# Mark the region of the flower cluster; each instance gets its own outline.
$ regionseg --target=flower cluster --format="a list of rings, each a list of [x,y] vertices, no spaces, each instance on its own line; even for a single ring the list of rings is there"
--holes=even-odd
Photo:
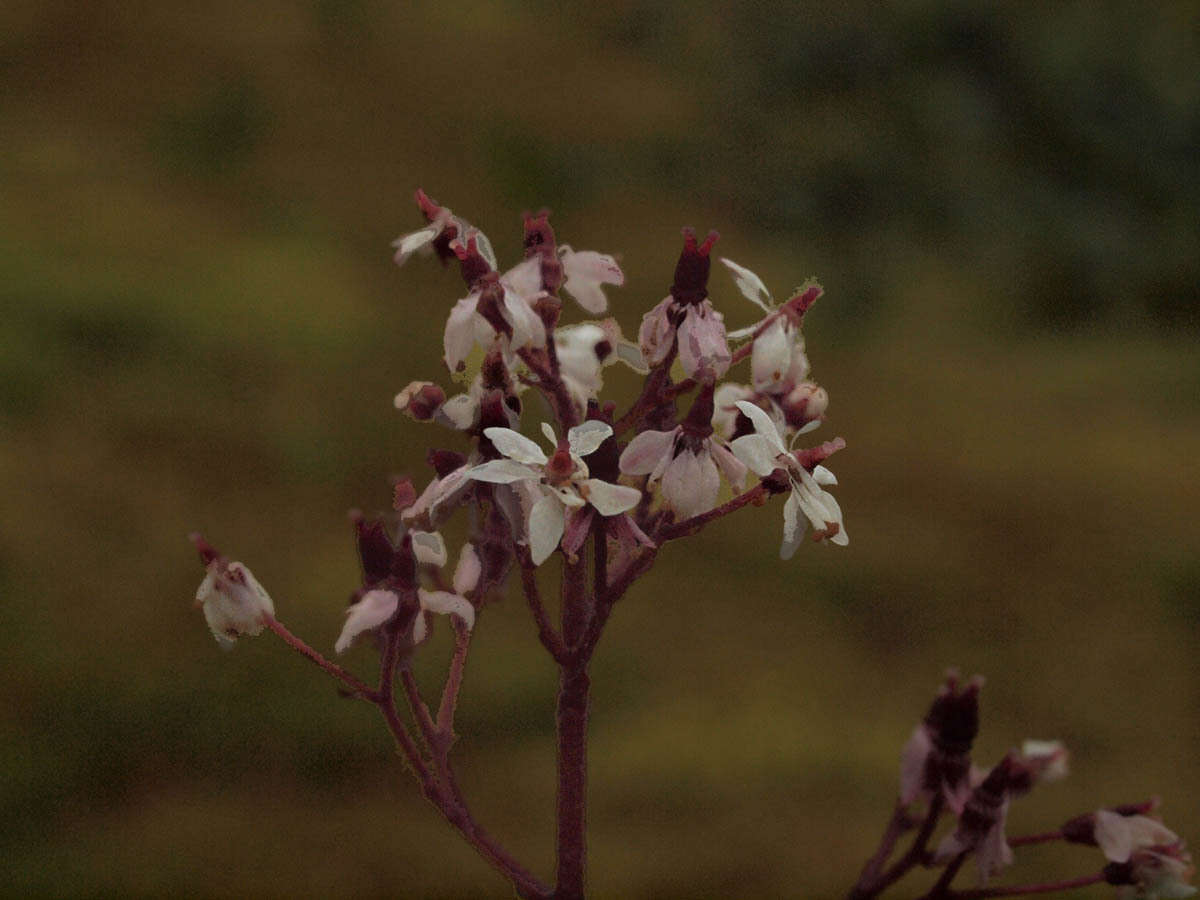
[[[1118,887],[1119,897],[1147,900],[1188,897],[1197,890],[1188,883],[1194,871],[1182,840],[1151,815],[1157,801],[1107,808],[1073,818],[1056,830],[1011,839],[1006,832],[1011,802],[1030,793],[1035,786],[1060,780],[1068,775],[1068,753],[1062,742],[1030,740],[1011,750],[989,769],[978,768],[971,760],[971,749],[979,729],[979,696],[983,681],[977,676],[964,685],[952,670],[902,752],[899,797],[892,823],[876,856],[868,863],[850,896],[858,900],[875,897],[918,864],[943,869],[937,884],[925,897],[1002,896],[1057,892],[1105,882]],[[1107,861],[1099,872],[1058,882],[984,889],[983,885],[1015,863],[1014,846],[1055,841],[1099,847]],[[960,867],[973,857],[980,889],[962,894],[949,887]],[[902,831],[919,825],[918,834],[910,850],[888,868],[883,867]],[[927,848],[945,814],[953,816],[953,825],[931,849]]]

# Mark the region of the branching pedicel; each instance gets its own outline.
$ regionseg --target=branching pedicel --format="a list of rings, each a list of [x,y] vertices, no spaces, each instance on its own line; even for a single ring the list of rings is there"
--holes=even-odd
[[[602,285],[623,285],[624,275],[612,256],[558,245],[546,212],[525,216],[525,260],[502,274],[484,234],[418,191],[415,198],[428,225],[395,241],[398,265],[420,250],[458,264],[469,293],[450,310],[443,337],[445,362],[466,388],[451,398],[434,382],[414,381],[396,396],[396,406],[417,421],[437,423],[460,432],[467,451],[432,450],[427,458],[436,475],[419,495],[409,480],[396,484],[392,520],[355,518],[363,584],[355,591],[335,651],[340,654],[369,636],[381,656],[378,679],[368,683],[314,649],[276,620],[272,600],[243,564],[229,561],[198,535],[192,535],[207,571],[197,595],[213,634],[223,646],[267,628],[342,684],[347,694],[376,706],[428,800],[523,897],[577,898],[585,893],[588,665],[614,607],[669,542],[695,534],[713,520],[784,493],[781,557],[790,558],[809,529],[815,542],[849,543],[840,507],[826,488],[837,481],[823,463],[846,444],[840,438],[798,450],[797,439],[822,423],[829,397],[809,376],[801,321],[823,290],[811,281],[778,306],[755,273],[723,258],[737,289],[762,310],[756,325],[729,334],[707,294],[715,231],[702,242],[687,228],[669,295],[644,315],[636,343],[626,339],[615,319],[560,325],[563,291],[594,317],[607,309]],[[520,863],[478,824],[461,793],[451,761],[455,710],[475,621],[515,567],[542,646],[559,668],[556,876],[552,887]],[[902,795],[883,840],[850,896],[873,898],[918,866],[945,866],[929,897],[992,897],[1072,886],[952,891],[949,884],[967,856],[974,855],[985,878],[1012,859],[1002,830],[1009,799],[1063,768],[1063,751],[1055,745],[1027,747],[982,777],[973,772],[967,756],[977,723],[976,683],[960,691],[952,679],[906,749]],[[1076,819],[1053,837],[1100,844],[1112,862],[1101,874],[1077,881],[1133,884],[1147,896],[1186,896],[1187,858],[1177,837],[1144,814],[1146,804]],[[421,694],[409,663],[428,636],[433,614],[447,615],[457,639],[436,711]],[[620,362],[645,376],[641,394],[623,415],[599,400],[604,367]],[[465,507],[470,528],[451,575],[444,574],[451,558],[438,528]],[[557,555],[562,573],[557,624],[541,596],[536,570]],[[545,446],[520,431],[527,399],[540,395],[551,419],[535,429]],[[940,819],[948,811],[958,817],[955,829],[932,852],[927,849]],[[918,828],[912,848],[889,867],[888,858],[905,831]],[[730,367],[750,359],[751,384],[722,381]],[[401,716],[397,685],[408,713]]]

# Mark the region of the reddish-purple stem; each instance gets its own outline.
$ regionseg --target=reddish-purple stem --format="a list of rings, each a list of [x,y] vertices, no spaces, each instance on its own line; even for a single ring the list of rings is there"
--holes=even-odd
[[[706,512],[673,524],[659,528],[654,535],[655,540],[659,543],[691,535],[708,523],[731,513],[749,504],[760,504],[770,495],[767,489],[761,482],[755,487],[736,496],[724,504]]]
[[[448,743],[454,739],[453,728],[458,694],[462,683],[467,655],[470,643],[471,633],[462,623],[456,623],[456,645],[444,687],[437,716],[437,729]]]
[[[1064,839],[1063,831],[1059,830],[1037,834],[1026,835],[1009,838],[1008,843],[1010,847],[1045,843]]]
[[[588,698],[591,681],[587,671],[589,655],[574,654],[561,666],[556,718],[558,745],[557,839],[557,885],[555,897],[571,900],[583,897],[586,862],[586,795]],[[562,580],[562,636],[567,646],[578,644],[590,614],[586,562],[582,554],[574,563],[564,556]]]
[[[529,552],[526,548],[516,547],[520,565],[523,590],[538,630],[540,641],[557,663],[562,664],[567,660],[566,648],[561,637],[555,630],[550,621],[541,598],[536,578],[536,570],[529,556]]]
[[[344,683],[356,694],[367,700],[376,701],[377,696],[375,691],[341,666],[329,660],[287,629],[282,623],[269,614],[263,613],[263,624],[294,650],[307,658],[329,674]]]
[[[908,807],[898,800],[877,850],[864,866],[859,878],[849,896],[851,900],[866,896],[870,887],[874,884],[900,838],[905,832],[913,827],[913,823],[908,813]]]

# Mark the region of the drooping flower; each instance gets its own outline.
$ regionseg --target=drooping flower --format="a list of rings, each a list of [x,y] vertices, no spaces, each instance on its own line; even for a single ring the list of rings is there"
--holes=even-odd
[[[934,855],[934,862],[946,863],[962,853],[974,851],[981,885],[1013,862],[1013,853],[1006,840],[1005,825],[1010,802],[1009,783],[1012,757],[1006,756],[971,793],[959,816],[957,827],[939,845]]]
[[[622,362],[636,371],[647,371],[638,346],[623,338],[619,325],[612,318],[596,323],[590,322],[557,328],[554,334],[556,353],[562,379],[580,409],[586,409],[587,401],[596,399],[603,386],[602,369],[616,362]]]
[[[983,680],[977,676],[960,690],[957,672],[951,671],[923,719],[904,748],[901,760],[899,800],[904,806],[941,794],[949,808],[960,814],[972,789],[970,781],[970,750],[978,731],[979,721],[978,699]]]
[[[421,189],[416,194],[417,203],[428,223],[425,227],[399,237],[391,245],[396,248],[394,260],[397,265],[403,265],[413,253],[435,250],[445,258],[452,258],[448,243],[472,230],[475,234],[477,245],[484,258],[490,262],[491,268],[496,269],[495,256],[490,243],[483,233],[452,213],[449,208],[440,206],[426,195]]]
[[[1190,855],[1177,835],[1159,821],[1144,815],[1125,816],[1111,810],[1101,809],[1094,814],[1094,840],[1111,863],[1106,872],[1110,883],[1117,884],[1123,897],[1152,900],[1189,897],[1196,893],[1196,888],[1189,883],[1195,872]]]
[[[264,616],[274,616],[273,600],[242,562],[231,561],[221,555],[199,535],[191,535],[206,567],[206,573],[196,593],[196,606],[202,606],[206,621],[214,637],[222,648],[230,650],[240,635],[257,636],[264,628]]]
[[[500,340],[505,350],[514,352],[525,347],[544,347],[546,342],[545,325],[530,304],[541,294],[540,259],[528,258],[501,276],[489,264],[481,261],[474,234],[464,244],[460,239],[452,242],[451,247],[464,263],[464,269],[478,270],[480,274],[471,280],[471,294],[455,303],[448,318],[444,333],[444,358],[451,371],[459,369],[476,342],[487,349]]]
[[[714,437],[712,425],[714,402],[713,384],[705,385],[684,422],[670,431],[642,431],[625,447],[619,463],[622,472],[632,475],[648,475],[650,484],[661,480],[663,497],[680,519],[687,519],[715,508],[720,488],[720,472],[736,488],[740,490],[746,476],[746,467],[719,438]]]
[[[710,232],[703,244],[697,243],[695,231],[684,228],[685,245],[678,262],[670,294],[644,316],[638,337],[645,359],[652,366],[664,363],[673,347],[677,349],[680,362],[687,375],[693,377],[706,370],[719,379],[728,370],[732,358],[728,345],[723,317],[708,300],[707,287],[710,265],[709,251],[718,238],[717,231]]]
[[[785,560],[791,558],[804,535],[801,516],[805,517],[821,540],[827,540],[840,545],[849,544],[841,511],[835,498],[821,486],[837,484],[834,474],[821,465],[812,466],[810,471],[784,443],[770,416],[758,406],[747,401],[737,401],[736,406],[754,423],[755,433],[737,438],[731,444],[732,452],[751,470],[763,478],[780,468],[786,471],[792,490],[784,506],[784,527],[781,556]],[[827,444],[825,456],[841,448],[842,442],[836,441]]]
[[[611,425],[595,420],[589,420],[570,429],[565,443],[559,442],[550,426],[543,423],[543,432],[556,451],[549,458],[535,442],[511,429],[499,427],[486,428],[484,434],[505,458],[486,462],[469,470],[468,478],[499,484],[528,483],[534,488],[526,515],[526,532],[534,564],[544,562],[558,545],[566,527],[566,512],[590,506],[602,516],[620,515],[637,505],[642,496],[639,490],[591,477],[582,458],[594,452],[612,433]]]

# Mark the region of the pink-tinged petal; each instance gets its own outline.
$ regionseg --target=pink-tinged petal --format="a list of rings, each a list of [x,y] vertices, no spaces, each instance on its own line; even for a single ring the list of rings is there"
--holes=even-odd
[[[613,433],[610,425],[598,420],[587,420],[581,424],[573,427],[568,431],[568,442],[571,453],[579,457],[587,456],[596,451],[603,442]]]
[[[621,472],[632,475],[648,475],[657,470],[664,459],[669,460],[674,447],[675,439],[678,429],[670,431],[644,431],[636,435],[625,448],[619,460],[619,467]]]
[[[502,459],[487,462],[468,470],[468,477],[475,480],[498,484],[509,484],[519,481],[541,479],[540,473],[522,464],[509,459]]]
[[[1102,808],[1095,813],[1094,837],[1097,844],[1109,861],[1117,863],[1127,862],[1135,847],[1133,834],[1126,817]]]
[[[535,503],[529,513],[528,530],[531,555],[534,565],[539,565],[549,557],[558,545],[564,530],[564,507],[555,494],[546,493]]]
[[[730,448],[736,458],[744,464],[759,477],[766,477],[780,467],[775,449],[769,440],[760,434],[753,434],[740,437],[731,442]]]
[[[981,886],[989,878],[998,874],[1005,868],[1012,864],[1014,857],[1011,849],[1006,840],[1005,827],[1009,804],[1007,797],[999,808],[997,820],[988,831],[976,849],[975,853]]]
[[[541,293],[543,289],[541,257],[533,256],[526,259],[512,268],[501,277],[501,282],[523,297],[531,298]]]
[[[482,564],[473,544],[469,543],[464,544],[460,551],[459,557],[452,580],[454,591],[462,596],[476,589],[482,573]]]
[[[738,409],[749,418],[754,426],[756,433],[766,439],[775,455],[786,453],[786,447],[774,422],[768,414],[759,406],[751,402],[743,400],[735,403]]]
[[[1129,828],[1132,840],[1135,848],[1143,848],[1167,846],[1179,843],[1179,837],[1159,821],[1148,816],[1138,815],[1126,818],[1126,823]]]
[[[567,518],[562,543],[562,549],[569,559],[574,561],[589,533],[594,515],[594,510],[590,507],[585,507],[571,511]]]
[[[695,376],[703,369],[709,369],[718,377],[724,376],[731,362],[731,354],[728,346],[722,315],[714,310],[710,301],[706,300],[697,305],[689,306],[683,320],[678,329],[679,358],[684,371],[690,376]]]
[[[635,488],[614,484],[598,479],[588,479],[583,482],[588,501],[602,516],[614,516],[636,507],[642,498],[642,493]]]
[[[790,560],[801,543],[805,531],[800,514],[802,505],[797,491],[794,487],[784,504],[783,512],[784,524],[780,554],[781,560]]]
[[[394,256],[394,262],[398,265],[403,265],[413,253],[430,245],[437,236],[442,231],[443,227],[439,222],[417,231],[401,236],[391,243],[396,249]]]
[[[712,509],[719,491],[719,477],[715,464],[706,454],[697,455],[685,448],[678,453],[667,467],[662,476],[662,493],[665,500],[675,510],[678,520],[687,519]]]
[[[500,453],[517,462],[528,465],[545,465],[548,461],[547,457],[536,443],[518,432],[508,428],[498,427],[489,427],[484,430],[484,434],[492,443]]]
[[[907,806],[928,790],[925,780],[926,767],[929,757],[933,750],[933,743],[927,727],[922,724],[917,727],[904,748],[901,756],[899,800],[901,804]]]
[[[420,610],[414,618],[412,628],[411,637],[413,644],[422,644],[428,636],[428,629],[427,614],[424,610]]]
[[[441,535],[437,532],[410,531],[414,556],[419,563],[441,567],[446,564],[448,556],[444,541]]]
[[[611,518],[610,534],[613,538],[627,546],[637,544],[653,550],[656,546],[628,513]]]
[[[731,452],[729,448],[718,440],[709,438],[708,445],[712,457],[731,486],[739,492],[743,489],[748,468]]]
[[[380,626],[390,619],[397,609],[399,598],[393,591],[373,590],[363,595],[361,599],[347,610],[347,618],[341,633],[335,644],[335,651],[340,654],[346,651],[357,636]]]
[[[476,293],[458,301],[452,309],[447,321],[444,334],[444,360],[451,371],[456,371],[465,360],[475,343],[476,335],[476,308],[479,297]]]
[[[620,285],[624,284],[624,276],[620,268],[612,257],[592,251],[574,252],[567,247],[561,258],[566,279],[563,287],[588,313],[599,314],[606,309],[607,301],[600,287],[602,283]]]
[[[418,595],[422,609],[439,614],[448,615],[455,615],[462,619],[468,629],[473,627],[475,619],[475,610],[472,604],[465,598],[458,594],[445,591],[428,591],[418,587]]]
[[[662,362],[670,351],[674,329],[669,319],[669,315],[674,299],[670,295],[644,315],[639,331],[639,344],[646,362],[650,367]]]
[[[755,339],[752,350],[752,379],[754,387],[760,392],[776,392],[786,381],[792,361],[791,344],[791,330],[788,326],[785,318],[780,316]]]
[[[755,273],[727,258],[721,257],[720,261],[731,271],[738,289],[746,298],[757,305],[765,311],[769,313],[773,311],[771,294],[762,281]]]

